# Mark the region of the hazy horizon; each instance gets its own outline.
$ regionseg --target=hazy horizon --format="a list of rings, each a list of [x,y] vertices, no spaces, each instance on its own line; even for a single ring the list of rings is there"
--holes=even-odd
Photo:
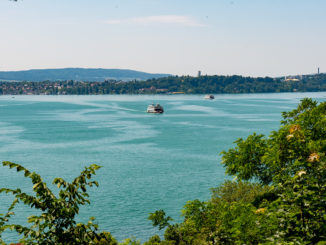
[[[326,49],[324,44],[326,40],[326,33],[322,31],[326,22],[324,12],[326,2],[321,0],[290,0],[286,1],[246,0],[205,0],[201,1],[189,0],[174,1],[170,0],[99,0],[95,2],[90,0],[51,1],[35,0],[14,2],[5,0],[0,2],[0,25],[3,38],[0,39],[0,71],[11,71],[35,69],[81,68],[127,69],[151,73],[165,73],[177,75],[196,75],[199,69],[203,74],[218,75],[268,76],[275,77],[289,75],[316,73],[319,66],[322,73],[326,69]]]
[[[54,70],[73,69],[92,69],[111,70],[124,70],[129,71],[127,70],[143,73],[152,74],[169,75],[176,76],[180,76],[180,75],[176,74],[171,74],[159,72],[154,73],[140,70],[136,70],[119,68],[113,68],[93,67],[60,67],[56,68],[34,68],[22,70],[0,70],[0,72],[23,72],[27,71],[44,70]],[[263,76],[265,75],[257,76],[248,75],[236,74],[227,74],[227,76],[242,76],[247,77],[245,76],[252,77],[269,77],[274,78],[288,76],[312,75],[313,75],[317,74],[317,70],[316,72],[314,72],[303,74],[286,74],[278,76]],[[210,76],[215,76],[213,75],[222,76],[226,75],[224,74],[205,74],[201,73],[201,76],[209,75]],[[181,76],[198,76],[198,72],[197,74],[185,74],[181,75]],[[321,74],[324,72],[320,72]]]

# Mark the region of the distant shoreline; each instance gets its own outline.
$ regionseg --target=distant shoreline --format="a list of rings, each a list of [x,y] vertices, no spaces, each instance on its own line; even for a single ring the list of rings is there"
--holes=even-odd
[[[256,77],[258,78],[238,76],[201,76],[197,77],[183,76],[171,76],[138,81],[137,80],[127,81],[107,80],[103,82],[93,82],[68,80],[66,81],[51,81],[33,82],[27,81],[17,82],[0,81],[0,95],[92,95],[115,94],[133,94],[137,95],[142,94],[221,94],[265,93],[294,92],[319,92],[326,91],[326,74],[321,74],[307,75],[284,78]]]

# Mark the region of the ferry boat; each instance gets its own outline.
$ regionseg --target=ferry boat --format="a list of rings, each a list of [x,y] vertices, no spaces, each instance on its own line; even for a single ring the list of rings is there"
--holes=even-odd
[[[213,100],[215,98],[214,95],[210,94],[211,95],[205,95],[205,97],[204,98],[209,100]]]
[[[152,104],[148,106],[147,109],[147,113],[163,113],[164,111],[163,107],[159,104],[153,105],[155,104]]]

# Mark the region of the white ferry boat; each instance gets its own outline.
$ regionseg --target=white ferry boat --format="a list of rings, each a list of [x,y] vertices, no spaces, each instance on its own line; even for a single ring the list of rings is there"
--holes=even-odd
[[[204,98],[209,100],[213,100],[215,98],[214,95],[210,94],[211,95],[205,95],[205,97]]]
[[[148,106],[147,109],[147,113],[163,113],[164,111],[163,107],[159,104],[153,105],[155,104],[152,104]]]

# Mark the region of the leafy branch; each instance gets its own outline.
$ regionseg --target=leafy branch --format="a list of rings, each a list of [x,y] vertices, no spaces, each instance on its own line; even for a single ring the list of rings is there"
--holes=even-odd
[[[24,193],[21,189],[0,188],[0,193],[11,193],[15,198],[6,215],[0,218],[0,233],[6,229],[14,230],[24,236],[23,240],[33,244],[91,244],[108,236],[103,233],[97,234],[98,226],[93,223],[94,219],[92,216],[86,224],[76,223],[75,218],[79,211],[79,206],[91,203],[88,198],[87,187],[98,186],[98,182],[90,179],[95,175],[100,166],[93,164],[83,170],[79,176],[70,183],[61,178],[55,178],[53,182],[60,190],[58,197],[51,191],[41,177],[41,176],[34,172],[32,172],[20,165],[12,162],[4,161],[3,165],[15,170],[18,172],[23,172],[26,178],[30,178],[33,185],[32,189],[35,194],[35,196]],[[35,215],[28,217],[28,222],[32,225],[29,227],[15,224],[9,225],[5,225],[13,214],[14,206],[20,202],[31,207],[42,211],[41,215]]]

